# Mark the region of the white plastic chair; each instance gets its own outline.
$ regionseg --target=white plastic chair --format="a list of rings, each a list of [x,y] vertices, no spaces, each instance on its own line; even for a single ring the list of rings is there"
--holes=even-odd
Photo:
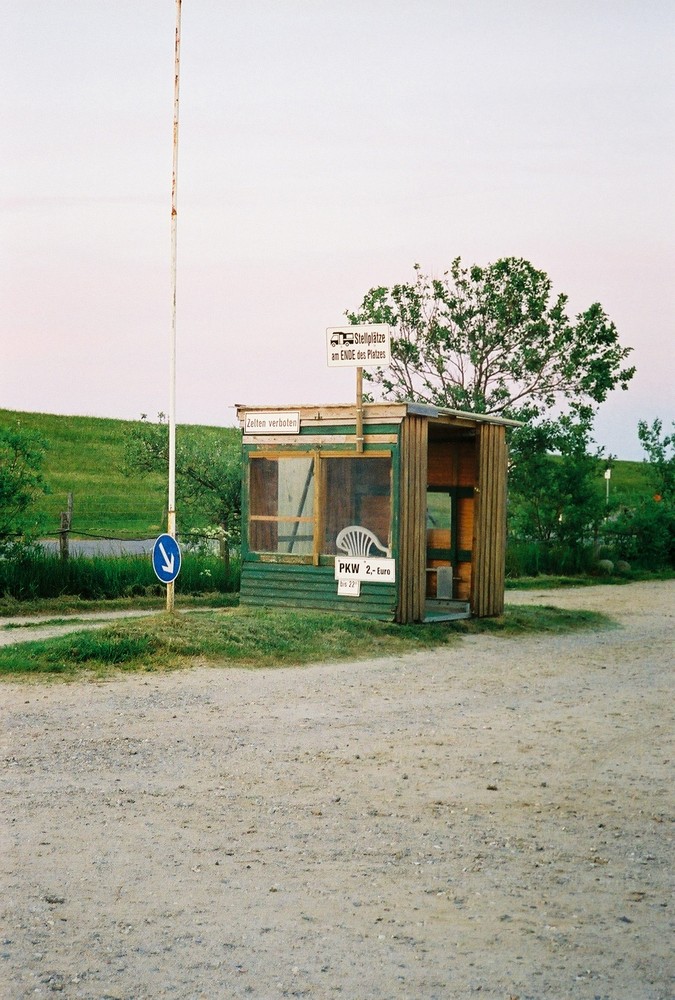
[[[367,556],[371,554],[371,549],[375,548],[389,557],[390,549],[382,545],[376,535],[367,528],[357,525],[351,525],[341,529],[336,538],[336,548],[350,556]]]

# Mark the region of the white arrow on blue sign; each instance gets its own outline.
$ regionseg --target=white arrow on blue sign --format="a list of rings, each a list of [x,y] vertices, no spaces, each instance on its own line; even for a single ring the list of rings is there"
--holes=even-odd
[[[179,574],[181,563],[181,553],[177,541],[170,535],[165,533],[159,536],[155,541],[152,552],[152,560],[154,572],[161,582],[167,584],[173,582]]]

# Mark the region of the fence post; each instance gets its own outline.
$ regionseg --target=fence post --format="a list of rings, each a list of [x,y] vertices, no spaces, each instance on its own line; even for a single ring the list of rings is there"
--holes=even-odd
[[[60,555],[63,560],[68,559],[69,555],[69,533],[72,526],[73,504],[73,493],[69,491],[67,499],[67,510],[60,513]]]

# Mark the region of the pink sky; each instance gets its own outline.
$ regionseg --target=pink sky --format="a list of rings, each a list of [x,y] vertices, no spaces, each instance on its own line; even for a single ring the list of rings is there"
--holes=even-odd
[[[525,256],[569,296],[573,313],[600,301],[633,351],[638,373],[628,393],[615,393],[599,412],[596,440],[621,458],[641,458],[635,427],[639,418],[673,420],[675,282],[673,236],[675,8],[670,2],[579,2],[419,0],[415,5],[365,0],[335,4],[289,0],[239,4],[188,0],[183,4],[178,239],[178,421],[232,425],[235,402],[262,405],[352,401],[354,373],[326,367],[324,328],[338,325],[371,286],[409,280],[416,260],[428,271],[442,273],[455,257],[483,264],[504,256]],[[170,206],[174,4],[168,0],[123,0],[114,4],[26,0],[3,12],[3,155],[0,162],[1,317],[0,408],[132,418],[167,410],[170,315]]]

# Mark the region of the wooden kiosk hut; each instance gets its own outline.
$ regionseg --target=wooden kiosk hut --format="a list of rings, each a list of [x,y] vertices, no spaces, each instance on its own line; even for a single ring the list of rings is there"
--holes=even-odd
[[[334,610],[404,623],[474,616],[495,616],[503,612],[506,529],[507,425],[518,426],[514,421],[409,402],[284,408],[236,407],[243,432],[242,565],[241,604]]]

